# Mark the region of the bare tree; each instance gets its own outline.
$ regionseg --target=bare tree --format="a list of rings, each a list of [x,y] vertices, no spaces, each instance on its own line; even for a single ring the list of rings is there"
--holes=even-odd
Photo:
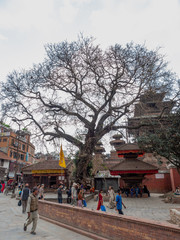
[[[66,41],[56,44],[50,44],[45,47],[47,56],[43,63],[34,66],[31,70],[18,72],[14,70],[7,78],[7,82],[2,84],[1,97],[3,102],[2,109],[4,116],[15,116],[18,120],[26,122],[33,125],[37,135],[43,135],[46,139],[50,141],[56,138],[63,138],[74,145],[79,149],[79,153],[77,175],[78,179],[86,178],[86,170],[89,162],[91,161],[95,146],[100,139],[109,132],[125,127],[122,123],[130,112],[132,105],[139,97],[143,92],[150,88],[156,89],[158,91],[169,91],[176,79],[175,75],[167,70],[167,64],[157,50],[153,51],[149,51],[145,46],[137,45],[131,43],[123,47],[117,44],[104,51],[99,46],[95,44],[93,38],[86,38],[81,36],[77,41],[69,43]],[[74,126],[79,134],[76,134],[70,126]]]

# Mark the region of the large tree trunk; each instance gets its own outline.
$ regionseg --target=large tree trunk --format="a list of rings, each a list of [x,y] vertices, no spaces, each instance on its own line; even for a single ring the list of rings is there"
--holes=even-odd
[[[92,159],[92,156],[90,156],[87,154],[80,154],[79,157],[78,162],[76,168],[77,168],[76,171],[76,181],[81,182],[84,180],[84,181],[86,180],[88,176],[87,175],[87,171],[88,165]]]
[[[96,141],[95,142],[93,138],[89,138],[85,143],[82,149],[80,149],[79,155],[79,159],[78,159],[76,168],[76,181],[77,181],[81,182],[86,180],[88,176],[87,175],[87,169],[89,164],[92,160],[94,150]]]

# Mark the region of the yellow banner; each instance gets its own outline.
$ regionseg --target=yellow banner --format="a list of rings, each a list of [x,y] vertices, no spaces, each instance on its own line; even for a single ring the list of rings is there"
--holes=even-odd
[[[56,170],[32,170],[32,174],[35,174],[38,173],[36,174],[41,173],[64,173],[66,172],[62,169],[56,169],[58,170],[54,169]]]
[[[66,165],[63,151],[62,147],[62,143],[61,145],[60,154],[59,166],[64,167],[62,168],[66,168]]]

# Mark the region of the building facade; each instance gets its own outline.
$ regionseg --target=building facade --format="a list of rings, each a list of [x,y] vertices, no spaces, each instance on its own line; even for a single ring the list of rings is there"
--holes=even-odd
[[[67,168],[63,168],[59,166],[59,161],[57,160],[45,160],[25,167],[22,169],[23,175],[23,180],[25,183],[29,183],[30,187],[31,188],[32,188],[38,184],[44,184],[46,189],[57,189],[60,183],[61,182],[68,187],[69,185],[69,172]]]
[[[21,176],[21,169],[26,165],[34,162],[34,157],[35,147],[30,141],[30,133],[27,131],[22,131],[24,130],[18,131],[14,131],[9,127],[5,126],[2,124],[0,124],[0,157],[1,157],[0,161],[2,167],[2,164],[5,169],[6,167],[7,177],[9,178],[13,178],[14,176],[15,168],[17,168],[17,174]]]
[[[174,101],[165,101],[165,93],[157,93],[153,91],[149,91],[140,97],[140,101],[135,105],[134,116],[128,119],[128,126],[131,127],[128,131],[130,136],[136,138],[140,137],[144,135],[151,134],[155,133],[157,129],[166,127],[170,124],[168,116],[171,112],[174,105]],[[156,155],[152,153],[145,153],[143,161],[147,163],[155,165],[159,169],[157,174],[146,176],[143,183],[147,185],[150,191],[155,192],[167,192],[175,189],[174,185],[179,186],[180,182],[180,176],[175,168],[171,169],[172,167],[168,167],[168,161],[166,158]],[[179,176],[175,179],[177,179],[173,185],[174,177],[171,176]]]

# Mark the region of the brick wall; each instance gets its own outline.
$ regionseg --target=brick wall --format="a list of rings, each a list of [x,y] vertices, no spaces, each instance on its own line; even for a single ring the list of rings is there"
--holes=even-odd
[[[53,203],[46,201],[39,201],[39,211],[40,217],[44,219],[76,231],[89,236],[94,239],[130,240],[180,240],[180,229],[174,225],[167,223],[161,223],[153,221],[147,220],[138,219],[133,217],[125,216],[121,216],[116,214],[112,214],[75,207],[64,204]]]
[[[170,174],[168,173],[164,173],[164,178],[162,179],[157,179],[155,175],[146,175],[144,180],[142,181],[142,185],[147,185],[147,187],[150,192],[157,193],[164,193],[168,192],[172,190],[171,185]],[[121,188],[125,186],[126,185],[124,181],[121,178],[120,181],[120,186]]]
[[[160,179],[156,178],[156,175],[146,175],[146,176],[142,183],[143,185],[147,185],[147,189],[148,188],[150,192],[161,193],[163,193],[171,191],[172,187],[171,189],[171,185],[170,174],[168,173],[164,173],[164,178]]]

